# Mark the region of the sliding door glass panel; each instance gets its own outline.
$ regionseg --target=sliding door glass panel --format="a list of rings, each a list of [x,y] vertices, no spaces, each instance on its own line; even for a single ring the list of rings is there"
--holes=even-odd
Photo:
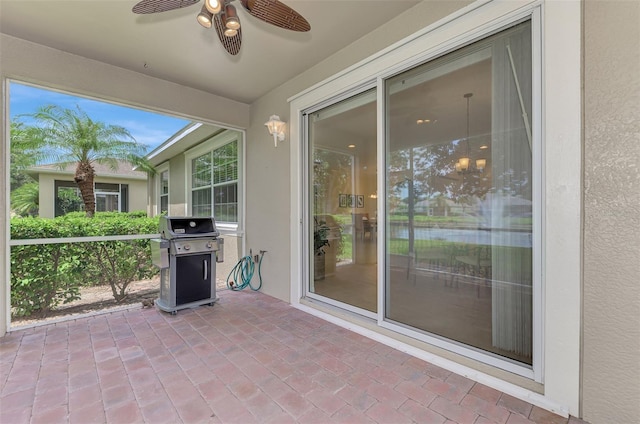
[[[375,90],[371,90],[309,114],[309,129],[310,215],[309,229],[311,274],[308,292],[370,312],[377,312],[377,213],[376,166],[377,162],[376,135],[376,101]]]
[[[446,339],[530,365],[532,361],[532,204],[540,200],[532,198],[531,101],[532,62],[530,23],[526,22],[389,79],[385,84],[387,108],[386,173],[387,243],[386,248],[385,319]]]

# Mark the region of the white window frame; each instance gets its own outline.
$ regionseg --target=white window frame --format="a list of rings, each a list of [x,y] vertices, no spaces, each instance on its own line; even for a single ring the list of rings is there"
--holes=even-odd
[[[164,195],[162,192],[162,174],[167,171],[168,179],[168,191],[166,195],[167,196],[168,212],[167,210],[168,215],[171,207],[170,199],[171,183],[171,179],[170,166],[168,162],[163,164],[156,167],[156,182],[155,186],[156,196],[156,214],[159,215],[162,213],[161,208],[161,199]]]
[[[97,210],[97,201],[99,195],[111,196],[114,195],[117,197],[117,211],[108,211],[111,212],[122,212],[122,186],[129,186],[129,184],[118,183],[99,181],[98,182],[94,181],[94,201],[96,205],[96,212],[101,212]],[[58,196],[58,190],[61,188],[72,188],[76,190],[79,199],[82,200],[81,192],[76,183],[71,180],[64,180],[54,179],[54,213],[56,207],[55,203]],[[97,184],[110,184],[118,186],[118,192],[108,191],[103,191],[97,188]],[[67,183],[71,183],[68,185],[59,186],[58,182]]]
[[[430,348],[417,349],[395,337],[384,336],[379,331],[361,328],[350,322],[320,310],[304,300],[304,285],[308,276],[306,258],[304,228],[293,227],[291,238],[291,301],[294,306],[426,359],[431,362],[563,415],[579,413],[580,351],[580,309],[581,113],[581,73],[580,2],[486,0],[473,3],[369,58],[290,98],[291,175],[302,176],[291,180],[291,219],[303,222],[306,215],[302,147],[306,129],[302,112],[373,79],[378,82],[378,122],[384,122],[382,82],[384,78],[470,43],[484,38],[523,19],[532,18],[533,88],[532,120],[535,137],[534,166],[539,172],[534,215],[538,216],[534,242],[541,250],[534,258],[535,281],[534,286],[534,362],[532,370],[520,369],[516,378],[500,370],[506,367],[489,364],[481,358],[466,360]],[[379,169],[384,169],[383,150],[384,130],[380,124],[378,131]],[[384,252],[381,246],[378,253],[379,276],[383,276]],[[384,173],[378,173],[378,190],[384,187]],[[378,213],[384,213],[384,199],[379,197]],[[379,238],[384,239],[384,228],[380,228]]]
[[[97,211],[97,203],[98,195],[110,196],[117,195],[117,212],[122,212],[121,196],[122,184],[118,183],[114,183],[94,182],[94,201],[96,205],[96,213]],[[107,191],[103,191],[96,188],[96,184],[113,184],[118,185],[118,192]],[[107,212],[112,212],[111,210]]]
[[[193,148],[184,152],[185,162],[185,188],[187,196],[186,209],[188,215],[192,209],[193,202],[192,199],[192,161],[196,158],[211,152],[236,140],[238,148],[238,164],[237,197],[238,201],[237,212],[238,223],[220,222],[216,220],[216,225],[221,232],[230,233],[237,233],[242,230],[244,219],[244,137],[242,132],[237,130],[228,130],[220,135],[215,136],[208,140]]]

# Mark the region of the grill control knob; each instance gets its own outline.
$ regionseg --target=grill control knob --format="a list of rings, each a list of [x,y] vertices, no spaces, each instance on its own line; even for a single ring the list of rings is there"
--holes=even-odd
[[[185,244],[183,247],[185,251],[186,250],[187,251],[191,249],[191,246],[189,244]]]
[[[208,243],[207,241],[206,247],[210,249],[213,246],[211,241],[209,241]]]

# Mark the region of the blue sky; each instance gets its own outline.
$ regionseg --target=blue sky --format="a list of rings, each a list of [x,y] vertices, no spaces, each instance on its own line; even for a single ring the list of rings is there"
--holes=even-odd
[[[18,83],[11,81],[10,86],[10,116],[12,120],[19,115],[34,113],[41,106],[53,104],[66,108],[75,109],[77,105],[89,115],[93,120],[124,127],[130,132],[137,142],[148,146],[148,152],[166,140],[191,121],[175,118],[160,114],[122,106],[57,92]],[[29,117],[21,117],[20,120],[29,124]]]

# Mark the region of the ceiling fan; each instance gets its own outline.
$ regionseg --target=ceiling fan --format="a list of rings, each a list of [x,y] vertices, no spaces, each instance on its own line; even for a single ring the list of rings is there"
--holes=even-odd
[[[235,0],[205,0],[200,12],[197,16],[197,22],[207,29],[214,25],[220,41],[229,54],[234,55],[239,54],[241,43],[241,24],[235,8],[231,3]],[[310,25],[307,20],[295,11],[278,0],[238,0],[245,10],[251,15],[268,23],[285,29],[302,32],[310,31]],[[199,0],[141,0],[131,10],[137,14],[150,14],[168,11],[191,6],[199,2]]]

